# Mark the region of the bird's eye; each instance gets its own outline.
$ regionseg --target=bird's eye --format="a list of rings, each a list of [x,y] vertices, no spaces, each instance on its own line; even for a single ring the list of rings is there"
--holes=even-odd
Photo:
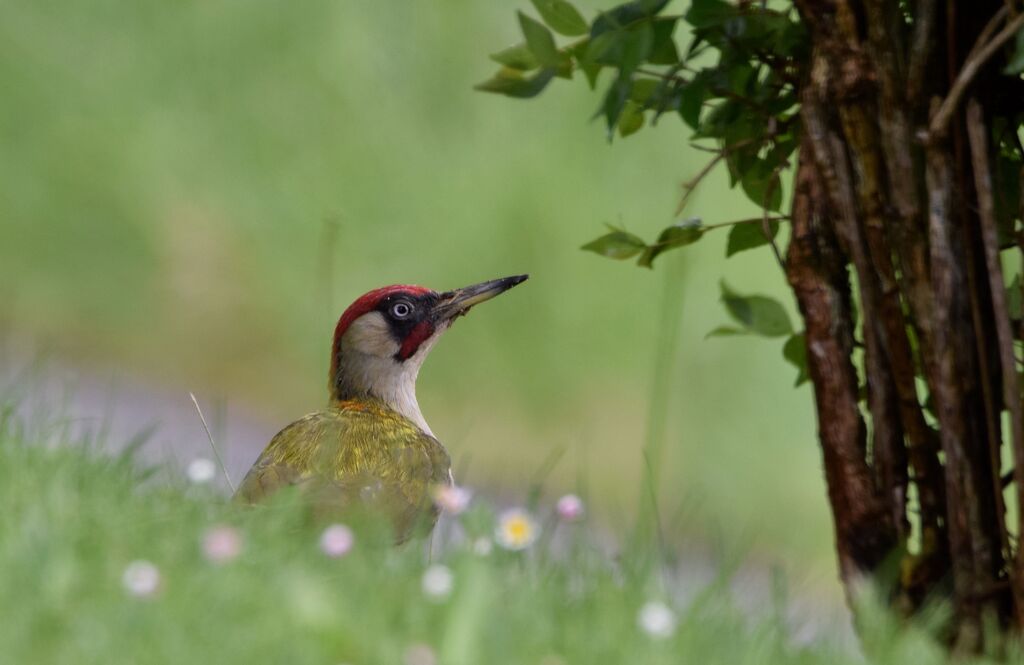
[[[403,319],[408,317],[412,312],[412,307],[408,302],[400,301],[392,305],[390,312],[396,319]]]

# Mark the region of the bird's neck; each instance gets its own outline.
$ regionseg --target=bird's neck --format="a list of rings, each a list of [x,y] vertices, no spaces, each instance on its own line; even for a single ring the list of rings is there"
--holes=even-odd
[[[337,365],[337,373],[332,382],[332,402],[369,398],[378,400],[388,407],[411,421],[425,433],[434,436],[421,412],[416,395],[416,382],[421,364],[412,360],[397,363],[394,359],[365,354],[348,350]]]

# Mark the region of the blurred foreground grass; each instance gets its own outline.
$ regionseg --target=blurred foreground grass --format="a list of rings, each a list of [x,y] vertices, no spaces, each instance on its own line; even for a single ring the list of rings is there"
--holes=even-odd
[[[322,405],[330,331],[343,306],[371,287],[402,281],[448,288],[507,274],[531,272],[529,284],[461,321],[435,351],[421,377],[421,404],[469,484],[515,494],[552,450],[568,451],[552,478],[566,487],[583,477],[606,524],[625,530],[639,500],[643,444],[653,428],[648,419],[654,367],[669,361],[656,342],[663,315],[683,313],[662,397],[667,404],[661,499],[675,539],[718,539],[768,552],[796,570],[830,580],[834,566],[809,391],[792,389],[793,371],[781,358],[781,342],[703,339],[724,318],[716,283],[723,272],[737,291],[769,293],[790,302],[781,275],[767,256],[740,255],[723,267],[725,235],[663,260],[655,273],[600,259],[577,249],[611,222],[649,238],[672,220],[681,182],[695,173],[707,156],[689,151],[681,124],[673,117],[610,148],[599,125],[585,122],[599,101],[583,84],[553,86],[540,100],[525,105],[471,91],[493,70],[485,54],[517,39],[512,12],[529,3],[280,1],[214,0],[61,3],[0,1],[0,322],[76,362],[252,406],[280,425]],[[751,215],[742,195],[728,190],[723,177],[710,181],[686,211],[714,224]]]
[[[28,432],[0,407],[0,601],[0,639],[5,663],[311,663],[371,663],[407,665],[682,663],[839,665],[864,661],[824,640],[808,646],[794,646],[781,613],[769,611],[752,621],[733,605],[724,579],[699,589],[680,589],[672,571],[655,564],[653,549],[637,543],[628,559],[614,559],[594,543],[587,525],[544,521],[543,529],[559,531],[553,548],[547,532],[527,551],[481,550],[477,540],[449,541],[429,563],[419,543],[396,548],[374,542],[371,532],[357,532],[351,549],[323,546],[321,525],[312,524],[298,503],[285,499],[254,509],[239,508],[206,488],[137,469],[130,454],[104,458],[50,434]],[[875,663],[941,663],[940,651],[919,632],[905,629],[897,635],[881,611],[869,615],[867,632]],[[490,537],[494,515],[479,501],[459,519],[470,536]]]

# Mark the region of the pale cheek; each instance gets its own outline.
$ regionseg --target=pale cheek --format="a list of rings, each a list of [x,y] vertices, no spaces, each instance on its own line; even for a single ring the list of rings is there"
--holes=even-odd
[[[341,342],[342,352],[349,350],[367,355],[381,357],[392,357],[399,351],[400,345],[395,342],[390,333],[387,323],[379,313],[374,312],[365,315],[354,321],[346,332]]]

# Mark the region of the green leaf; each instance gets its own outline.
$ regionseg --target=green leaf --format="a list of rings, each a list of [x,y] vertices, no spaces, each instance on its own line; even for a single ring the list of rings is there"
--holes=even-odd
[[[728,99],[714,105],[701,119],[699,126],[695,128],[695,132],[692,138],[715,138],[724,139],[726,133],[736,134],[738,125],[744,116],[744,106],[739,100]],[[711,82],[707,80],[704,95],[709,99],[713,97],[711,90]],[[729,145],[728,140],[725,145]]]
[[[1005,74],[1014,75],[1024,72],[1024,27],[1017,34],[1013,54],[1003,71]]]
[[[722,325],[717,327],[706,334],[705,339],[716,337],[739,336],[749,334],[748,332],[742,329],[731,326]]]
[[[637,0],[636,4],[645,12],[649,15],[653,15],[659,12],[668,4],[668,0]]]
[[[524,36],[529,49],[541,64],[553,67],[558,66],[563,57],[559,53],[552,33],[544,25],[521,12],[518,12],[519,21]]]
[[[680,60],[678,51],[673,36],[676,24],[676,18],[659,18],[653,22],[653,42],[649,62],[658,65],[676,65]]]
[[[645,120],[642,108],[632,101],[627,101],[626,105],[618,121],[618,128],[620,136],[624,138],[640,130],[643,126]]]
[[[591,38],[595,38],[603,33],[610,31],[618,31],[654,16],[664,8],[668,0],[635,0],[618,6],[606,12],[602,12],[593,23],[590,32]]]
[[[800,133],[798,129],[796,133],[779,136],[775,136],[772,141],[772,146],[765,158],[769,163],[773,163],[777,165],[782,164],[788,160],[798,146],[797,135]],[[798,124],[798,121],[794,121],[794,125]]]
[[[992,192],[994,196],[999,247],[1003,248],[1016,244],[1015,221],[1021,214],[1021,177],[1023,164],[1016,156],[1000,150],[995,156],[992,172],[993,181]],[[1003,123],[999,118],[993,122],[993,134],[997,136],[1002,135],[1007,131],[1016,133],[1020,123]]]
[[[568,47],[568,51],[578,64],[579,68],[584,72],[591,90],[596,88],[597,77],[603,65],[587,57],[591,44],[589,39],[584,39]]]
[[[1022,313],[1024,310],[1021,287],[1021,275],[1017,273],[1012,281],[1006,288],[1006,305],[1010,318],[1018,320],[1022,318]]]
[[[723,0],[693,0],[690,8],[685,15],[685,20],[696,29],[717,27],[736,16],[737,12],[736,8]]]
[[[799,386],[809,380],[807,362],[805,333],[798,333],[789,337],[783,347],[783,355],[786,360],[797,368],[798,373],[793,387]]]
[[[726,257],[730,257],[737,253],[762,246],[768,244],[768,239],[765,235],[762,222],[753,222],[737,224],[732,227],[729,233],[727,242]],[[770,238],[775,239],[779,226],[778,221],[769,221]]]
[[[778,173],[770,163],[764,160],[755,160],[745,167],[740,167],[740,182],[743,190],[751,201],[760,207],[776,212],[781,209],[782,201],[782,195],[781,180]]]
[[[649,57],[654,41],[654,32],[649,22],[643,22],[630,29],[619,29],[607,31],[591,37],[585,57],[586,60],[609,66],[616,67],[620,70],[620,76],[630,74]]]
[[[567,36],[578,36],[588,33],[588,24],[576,8],[565,0],[530,0],[538,12],[549,27],[560,34]]]
[[[646,243],[636,235],[620,230],[615,230],[582,246],[581,249],[593,252],[612,259],[627,259],[639,253],[646,247]]]
[[[618,65],[622,71],[631,73],[640,65],[646,61],[652,50],[654,41],[654,32],[650,23],[645,22],[626,33],[626,37],[622,42],[622,50]]]
[[[767,337],[775,337],[787,335],[793,332],[789,317],[783,306],[774,299],[759,295],[745,296],[734,293],[723,280],[721,283],[722,301],[732,318],[749,331]]]
[[[680,115],[686,124],[693,130],[697,130],[700,124],[700,115],[708,92],[707,79],[703,72],[696,76],[690,81],[681,87],[680,91],[679,110]]]
[[[603,116],[605,117],[609,140],[613,137],[613,133],[618,123],[619,118],[628,100],[633,82],[627,77],[619,76],[609,87],[601,106],[594,117]]]
[[[642,79],[634,79],[634,93],[631,98],[645,109],[653,110],[654,114],[651,120],[651,125],[654,125],[662,114],[669,111],[677,111],[679,104],[679,92],[677,83],[668,77],[660,80]],[[636,89],[641,83],[645,85],[638,93]]]
[[[592,90],[596,89],[597,77],[601,69],[601,65],[599,64],[587,62],[581,62],[580,67],[586,76],[590,89]]]
[[[635,79],[630,94],[630,100],[642,106],[654,93],[662,85],[661,81],[654,79]]]
[[[699,218],[689,218],[664,229],[654,244],[647,247],[638,260],[638,266],[651,268],[654,259],[665,251],[695,243],[702,237],[705,230]]]
[[[540,63],[525,43],[520,43],[492,54],[489,56],[492,60],[509,68],[521,71],[529,71],[538,68]]]
[[[593,36],[587,41],[587,48],[582,59],[588,62],[610,65],[617,62],[618,41],[622,38],[622,31],[612,31]],[[607,57],[605,56],[610,53],[613,54]]]
[[[528,78],[523,76],[518,70],[503,68],[492,78],[475,86],[476,90],[501,94],[515,98],[531,98],[541,93],[557,72],[556,68],[550,67],[541,70],[532,77]]]

